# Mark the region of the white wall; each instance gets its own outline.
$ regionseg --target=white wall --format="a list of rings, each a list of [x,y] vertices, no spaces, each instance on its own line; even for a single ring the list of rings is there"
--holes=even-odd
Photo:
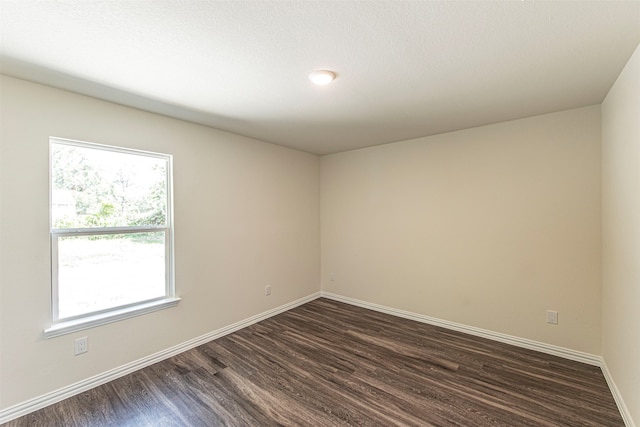
[[[583,108],[321,157],[321,202],[322,290],[377,304],[597,355],[601,352],[600,137],[600,106]],[[545,309],[559,310],[559,325],[553,326],[545,323]],[[335,282],[328,278],[333,271]]]
[[[602,164],[603,186],[602,191],[603,269],[603,356],[630,413],[636,423],[640,422],[640,47],[638,47],[602,104]]]
[[[0,410],[141,358],[265,311],[319,291],[319,160],[316,156],[48,87],[1,76],[0,221],[0,345]],[[48,340],[43,338],[43,331],[50,323],[50,268],[48,226],[48,136],[53,136],[174,154],[175,232],[175,265],[177,294],[183,299],[178,307]],[[89,353],[77,357],[73,356],[73,340],[79,336],[89,336]],[[265,284],[272,284],[272,296],[264,297]]]

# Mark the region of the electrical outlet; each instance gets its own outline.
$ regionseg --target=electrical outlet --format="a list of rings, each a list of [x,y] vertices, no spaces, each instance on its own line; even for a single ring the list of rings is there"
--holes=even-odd
[[[75,339],[74,344],[74,354],[77,355],[88,352],[88,337],[83,337]]]
[[[271,295],[271,285],[266,285],[265,288],[265,296],[267,296]]]
[[[546,315],[547,323],[552,324],[558,324],[558,312],[556,311],[551,310],[547,310]]]
[[[335,274],[336,273],[332,272],[330,274],[330,280],[331,282],[335,282],[336,280]]]

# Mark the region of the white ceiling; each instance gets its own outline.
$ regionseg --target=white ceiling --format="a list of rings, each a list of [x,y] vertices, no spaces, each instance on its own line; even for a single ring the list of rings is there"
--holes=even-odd
[[[80,0],[39,1],[23,0],[0,0],[2,73],[71,90],[314,153],[324,154],[413,138],[571,108],[600,103],[640,41],[640,1],[342,1],[284,0],[280,1]],[[329,86],[312,86],[306,76],[315,69],[333,69],[339,77]]]

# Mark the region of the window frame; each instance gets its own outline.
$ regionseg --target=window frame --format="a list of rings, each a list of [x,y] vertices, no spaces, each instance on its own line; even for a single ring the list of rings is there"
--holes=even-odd
[[[176,306],[180,300],[175,293],[174,260],[173,193],[173,159],[172,155],[55,137],[49,137],[49,220],[51,275],[51,326],[43,331],[46,339],[109,323]],[[53,162],[53,145],[61,145],[133,155],[149,157],[166,161],[166,220],[164,225],[71,228],[53,228],[53,179],[54,175]],[[162,296],[59,319],[59,258],[58,243],[60,238],[84,236],[117,235],[140,233],[159,233],[164,233],[165,265],[165,292]]]

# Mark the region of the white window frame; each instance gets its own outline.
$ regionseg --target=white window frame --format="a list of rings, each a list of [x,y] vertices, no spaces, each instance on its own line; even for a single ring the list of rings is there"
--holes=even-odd
[[[50,148],[49,171],[49,212],[51,255],[51,326],[44,331],[45,338],[51,338],[81,330],[90,328],[176,306],[180,300],[175,294],[174,266],[173,205],[173,189],[172,180],[173,160],[171,155],[85,142],[54,137],[49,137]],[[53,144],[72,146],[162,159],[167,162],[167,191],[166,222],[165,226],[132,226],[110,227],[72,228],[59,229],[53,228],[52,205],[53,179]],[[58,242],[60,238],[75,236],[85,236],[142,233],[155,233],[160,232],[164,233],[165,251],[165,295],[160,297],[61,319],[59,318],[58,279]]]

